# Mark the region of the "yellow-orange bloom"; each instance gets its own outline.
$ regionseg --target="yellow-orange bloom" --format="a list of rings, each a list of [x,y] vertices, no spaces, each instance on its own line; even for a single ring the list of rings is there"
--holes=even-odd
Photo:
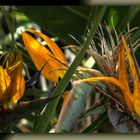
[[[127,105],[128,109],[131,113],[136,113],[139,117],[140,115],[140,83],[136,69],[133,58],[130,53],[128,47],[124,38],[123,36],[122,39],[122,44],[120,46],[120,50],[118,56],[118,79],[117,79],[114,77],[103,77],[105,76],[99,77],[95,77],[89,78],[82,80],[79,81],[82,82],[89,82],[102,81],[114,84],[120,88],[124,97],[125,103],[126,101],[126,107]],[[127,77],[127,73],[125,61],[125,52],[126,52],[128,60],[129,63],[132,76],[132,78],[134,85],[133,94],[131,91],[129,87],[129,83]]]
[[[22,97],[24,93],[25,85],[24,77],[22,73],[22,58],[20,52],[17,57],[11,52],[7,58],[5,58],[2,64],[2,66],[0,66],[0,102],[1,106],[2,106],[6,109],[11,109],[16,105],[18,100]]]
[[[37,69],[40,70],[44,65],[43,71],[42,69],[41,74],[45,76],[45,78],[57,84],[59,77],[63,77],[66,71],[66,66],[63,64],[67,64],[66,60],[64,55],[55,42],[54,42],[47,36],[40,32],[38,32],[34,30],[29,29],[27,31],[42,38],[46,43],[47,44],[49,49],[48,49],[39,42],[26,32],[22,32],[22,35],[23,41],[30,56]]]

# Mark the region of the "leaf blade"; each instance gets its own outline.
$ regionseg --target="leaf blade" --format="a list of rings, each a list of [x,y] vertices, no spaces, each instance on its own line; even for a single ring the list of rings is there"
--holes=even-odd
[[[99,15],[96,20],[93,24],[91,28],[91,31],[87,39],[84,43],[80,51],[77,55],[75,59],[66,73],[63,78],[59,83],[54,92],[53,95],[55,95],[55,96],[60,94],[64,92],[65,89],[68,84],[71,77],[82,60],[90,42],[92,39],[99,24],[105,12],[107,7],[106,6],[102,6],[100,10],[98,14],[99,14]],[[48,128],[50,123],[51,118],[54,116],[55,112],[56,109],[60,98],[58,100],[54,101],[53,100],[51,104],[48,104],[48,106],[47,110],[43,116],[42,115],[35,129],[35,132],[45,132],[49,130]],[[47,119],[46,121],[46,117],[47,115]]]

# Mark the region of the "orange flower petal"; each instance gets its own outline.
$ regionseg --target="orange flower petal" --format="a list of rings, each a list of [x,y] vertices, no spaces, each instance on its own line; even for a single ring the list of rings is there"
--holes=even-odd
[[[130,91],[127,77],[127,74],[125,60],[125,50],[123,41],[120,45],[120,50],[118,56],[118,78],[121,83],[123,83],[124,87]],[[128,96],[125,92],[122,92],[128,107],[130,108],[130,103],[133,107],[133,105],[130,101],[129,97]],[[128,93],[132,96],[133,96],[131,92]]]
[[[106,82],[111,83],[117,86],[121,89],[123,94],[125,97],[126,102],[129,110],[132,112],[133,112],[133,97],[128,89],[118,80],[112,77],[92,77],[94,78],[89,78],[78,81],[81,82],[91,82],[102,81]]]
[[[16,59],[15,59],[13,63],[16,67],[13,69],[14,68],[10,69],[9,73],[8,73],[10,77],[12,82],[10,86],[7,91],[5,96],[10,96],[8,97],[3,97],[3,99],[5,98],[4,108],[6,109],[10,109],[14,107],[19,99],[23,96],[25,88],[25,84],[24,77],[22,73],[22,59],[21,54],[19,54]]]
[[[135,66],[134,61],[129,51],[125,40],[123,36],[122,38],[123,42],[128,58],[129,64],[130,64],[130,68],[132,73],[134,85],[134,94],[133,92],[134,100],[134,109],[136,113],[140,116],[140,86],[139,88],[140,83],[137,72]]]
[[[86,68],[82,67],[78,67],[77,70],[80,71],[85,72],[92,76],[98,76],[102,77],[103,75],[100,71],[93,69]]]
[[[56,43],[51,40],[48,36],[43,34],[43,33],[35,31],[35,30],[30,29],[26,30],[34,34],[39,36],[44,39],[46,43],[50,49],[53,53],[56,58],[59,58],[60,61],[66,64],[67,62],[64,55],[61,50],[57,45]]]
[[[58,61],[53,58],[54,57],[55,57],[52,53],[39,42],[37,41],[31,36],[28,33],[24,32],[23,31],[22,36],[23,40],[29,54],[30,55],[33,62],[37,68],[38,70],[42,70],[41,69],[45,64],[45,66],[41,72],[41,74],[45,76],[45,78],[55,83],[57,83],[59,77],[63,77],[65,73],[65,70],[57,70],[55,69],[65,68],[65,66]]]
[[[10,86],[11,80],[9,76],[6,71],[7,70],[4,70],[0,65],[0,103],[2,101],[3,103],[3,98],[1,97],[6,96],[5,91],[6,93],[7,88]]]
[[[125,49],[128,57],[128,62],[129,60],[130,67],[132,74],[134,82],[134,97],[135,95],[136,91],[140,91],[139,84],[140,81],[139,80],[137,72],[135,66],[133,59],[129,51],[125,40],[123,36],[122,38],[124,46]]]
[[[120,50],[118,56],[118,73],[119,81],[121,81],[126,88],[129,89],[128,79],[127,78],[127,74],[125,60],[125,51],[123,43],[121,43]]]

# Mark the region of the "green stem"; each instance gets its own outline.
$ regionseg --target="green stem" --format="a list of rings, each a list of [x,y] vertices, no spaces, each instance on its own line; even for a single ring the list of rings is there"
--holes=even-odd
[[[96,20],[93,23],[91,27],[91,30],[87,38],[87,39],[82,46],[81,49],[74,60],[70,67],[66,73],[61,81],[60,81],[53,94],[53,96],[56,96],[62,93],[63,93],[69,82],[69,81],[74,73],[77,67],[81,62],[86,52],[86,51],[88,48],[91,41],[92,40],[97,28],[98,28],[100,22],[106,10],[107,6],[103,6],[100,10]],[[37,125],[36,126],[34,131],[37,132],[42,132],[40,133],[44,132],[49,131],[50,123],[52,118],[54,117],[55,113],[60,97],[48,104],[46,112],[40,117],[40,120],[39,120]]]

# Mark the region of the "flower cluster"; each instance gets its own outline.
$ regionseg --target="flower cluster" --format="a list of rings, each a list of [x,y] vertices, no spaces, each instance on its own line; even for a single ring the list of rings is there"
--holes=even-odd
[[[130,113],[140,116],[140,83],[137,70],[132,56],[128,47],[127,42],[128,37],[122,36],[120,43],[117,49],[118,51],[117,56],[115,61],[115,65],[113,64],[111,59],[109,50],[106,48],[105,53],[106,51],[108,62],[101,63],[104,56],[99,55],[95,50],[91,53],[97,61],[98,64],[101,64],[102,72],[95,70],[91,70],[84,68],[80,67],[76,70],[86,72],[94,76],[94,77],[83,79],[78,82],[90,82],[101,81],[106,82],[109,88],[112,84],[120,88],[121,96],[123,99],[124,100],[118,99],[127,109]],[[41,74],[45,76],[45,78],[54,83],[54,84],[59,82],[59,78],[63,77],[67,69],[67,62],[65,56],[55,42],[54,42],[47,36],[40,32],[30,29],[29,28],[26,32],[22,32],[22,37],[26,48],[33,62],[38,70],[39,72],[41,69]],[[0,102],[2,106],[6,109],[13,108],[16,104],[19,99],[23,96],[25,86],[24,77],[22,73],[22,58],[20,53],[15,56],[12,51],[7,58],[5,58],[0,67],[0,75],[1,73],[0,80]],[[32,34],[42,38],[46,42],[47,48],[34,38],[33,39]],[[133,82],[133,90],[130,86],[130,78]],[[115,70],[117,73],[115,77],[114,73]],[[116,97],[120,95],[114,93]],[[127,61],[129,65],[126,65],[126,59]],[[130,69],[128,73],[128,69],[127,71],[128,66]],[[113,67],[110,65],[114,65]]]
[[[0,103],[3,108],[4,106],[4,109],[11,109],[17,104],[18,100],[22,97],[24,93],[25,85],[24,77],[22,73],[22,58],[21,53],[19,53],[16,55],[15,56],[13,52],[9,52],[7,57],[5,57],[3,61],[1,66],[0,67]]]
[[[132,114],[136,114],[136,115],[140,116],[140,83],[137,70],[135,65],[134,60],[131,54],[127,45],[126,39],[123,35],[121,41],[121,42],[118,49],[118,57],[117,61],[118,61],[116,66],[117,70],[117,77],[109,76],[105,75],[105,77],[102,73],[102,76],[88,78],[86,79],[80,80],[80,82],[89,82],[102,81],[111,84],[115,85],[120,88],[123,97],[123,101],[120,100],[125,107],[126,105],[127,110],[131,112]],[[129,81],[130,77],[133,82],[134,86],[133,85],[133,89],[130,89],[130,83]],[[130,70],[130,73],[128,73],[126,62],[126,59],[128,59],[129,66]],[[87,69],[83,70],[86,71],[86,70]],[[126,58],[125,56],[126,53]],[[89,74],[88,70],[87,71]]]
[[[54,42],[48,37],[40,32],[35,31],[30,29],[31,30],[27,30],[27,32],[22,32],[22,36],[24,43],[31,58],[38,70],[39,72],[41,69],[41,74],[45,76],[45,78],[51,81],[55,84],[60,80],[58,79],[63,77],[66,71],[67,67],[67,62],[64,55],[55,42]],[[25,83],[24,76],[22,73],[22,56],[19,52],[15,54],[15,52],[11,51],[7,53],[5,53],[1,56],[1,60],[0,73],[0,105],[5,109],[13,109],[16,105],[19,100],[23,96],[25,89]],[[29,32],[40,37],[45,40],[47,45],[48,45],[48,49],[30,35]]]

